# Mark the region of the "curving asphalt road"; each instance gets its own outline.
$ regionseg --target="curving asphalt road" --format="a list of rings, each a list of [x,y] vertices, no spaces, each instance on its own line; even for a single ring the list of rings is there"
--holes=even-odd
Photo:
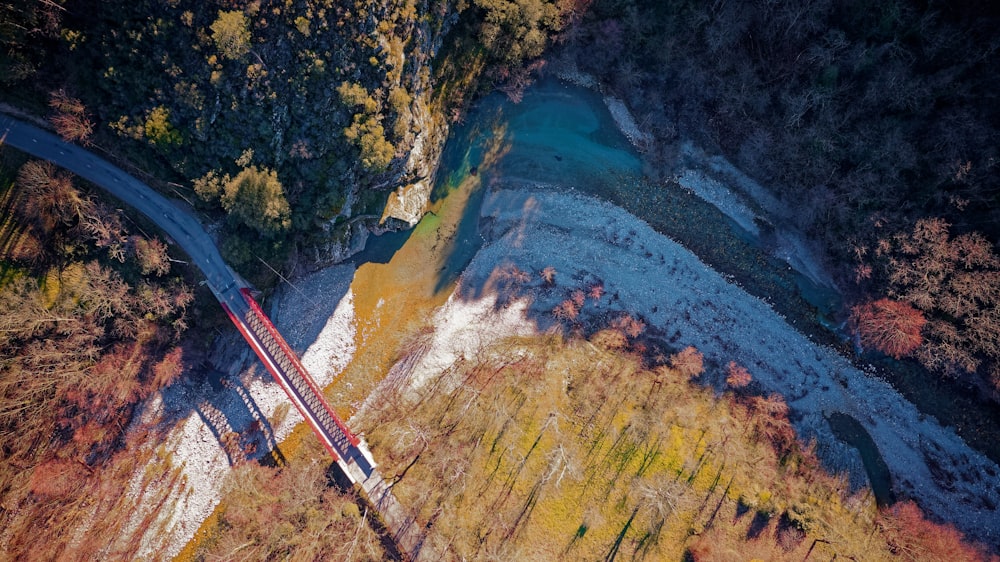
[[[347,446],[357,448],[356,441],[326,402],[322,394],[265,314],[241,289],[245,285],[223,260],[213,241],[196,219],[145,184],[105,160],[82,148],[65,142],[48,132],[6,116],[0,116],[0,142],[56,164],[102,187],[115,196],[145,214],[185,250],[207,279],[210,288],[238,329],[319,436],[335,458],[350,462],[357,456]],[[282,367],[281,355],[287,355],[284,364],[290,367]],[[347,443],[335,452],[335,445]],[[257,318],[257,329],[250,323]],[[321,422],[329,417],[329,423]],[[265,332],[262,338],[261,325]]]
[[[221,256],[214,242],[196,219],[145,184],[107,161],[80,147],[63,141],[53,134],[5,115],[0,115],[0,145],[8,145],[38,158],[47,160],[92,182],[141,212],[156,224],[189,255],[193,262],[203,273],[212,292],[220,302],[225,304],[241,319],[250,309],[239,290],[243,285],[241,280],[228,266]]]
[[[0,145],[8,145],[60,166],[94,183],[146,215],[187,252],[194,263],[204,274],[212,291],[239,330],[312,428],[331,452],[347,478],[353,483],[360,483],[373,509],[380,513],[397,545],[414,559],[423,547],[432,552],[431,547],[423,545],[421,534],[392,493],[391,486],[377,471],[376,464],[363,440],[355,438],[337,417],[302,367],[287,374],[277,358],[286,353],[289,359],[298,360],[275,329],[268,343],[248,324],[247,319],[255,317],[271,325],[262,311],[255,312],[240,290],[244,284],[224,261],[213,241],[196,219],[145,184],[103,159],[80,147],[67,143],[50,133],[5,115],[0,115]],[[317,412],[321,406],[338,426],[332,430]]]

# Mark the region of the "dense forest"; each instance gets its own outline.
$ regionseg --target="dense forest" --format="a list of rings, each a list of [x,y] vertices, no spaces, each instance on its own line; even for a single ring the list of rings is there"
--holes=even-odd
[[[181,377],[184,367],[183,336],[194,294],[183,274],[172,269],[171,247],[128,216],[76,184],[73,178],[46,162],[28,160],[5,148],[0,155],[0,187],[5,220],[0,228],[2,277],[0,292],[0,450],[4,462],[0,475],[5,551],[21,552],[30,545],[39,521],[51,521],[54,529],[64,525],[67,530],[83,522],[78,503],[108,487],[106,476],[136,465],[137,459],[118,454],[127,438],[125,431],[137,403]],[[101,510],[105,514],[117,505],[119,518],[128,512],[120,510],[121,486],[116,494],[104,493]]]
[[[560,34],[560,53],[599,78],[608,90],[627,101],[643,127],[656,137],[645,152],[650,175],[669,175],[682,161],[681,142],[692,139],[720,152],[780,197],[785,207],[774,219],[792,224],[821,244],[848,300],[856,303],[851,319],[863,345],[899,358],[911,356],[933,371],[970,382],[995,400],[1000,398],[1000,265],[995,247],[1000,237],[1000,192],[997,181],[1000,122],[996,91],[1000,12],[983,2],[932,3],[910,2],[734,2],[593,1],[581,23]]]
[[[1000,10],[988,2],[847,1],[527,0],[256,0],[89,2],[74,0],[12,0],[0,5],[0,101],[120,164],[214,223],[224,256],[261,288],[275,281],[264,261],[286,272],[343,258],[358,228],[376,230],[406,226],[382,213],[391,194],[429,174],[411,155],[433,161],[446,131],[480,95],[498,88],[516,102],[533,79],[555,63],[568,63],[598,78],[603,90],[624,100],[653,140],[642,148],[648,176],[666,185],[683,164],[688,140],[723,155],[779,197],[785,208],[762,213],[800,230],[820,246],[848,304],[843,313],[862,348],[909,360],[1000,402],[1000,191],[998,187]],[[670,553],[708,560],[751,548],[763,559],[820,550],[925,557],[947,552],[979,556],[955,532],[934,527],[909,503],[859,523],[869,499],[849,494],[838,479],[815,475],[812,451],[794,438],[781,400],[743,394],[737,365],[727,395],[715,398],[688,383],[694,350],[650,371],[626,346],[628,326],[616,326],[585,342],[508,343],[510,353],[540,358],[523,363],[469,365],[457,374],[468,387],[456,395],[426,394],[415,406],[396,396],[372,415],[382,429],[371,437],[401,476],[422,455],[423,461],[398,488],[443,550],[478,558],[528,555],[538,533],[574,524],[562,555],[601,557],[629,548],[643,555]],[[183,374],[197,278],[171,264],[184,259],[146,224],[55,167],[4,148],[0,154],[0,423],[2,540],[14,553],[28,549],[37,521],[48,521],[52,559],[72,542],[83,556],[101,552],[100,536],[121,530],[128,500],[120,486],[141,460],[124,456],[134,406]],[[327,489],[321,469],[294,464],[285,468],[241,467],[233,477],[218,534],[198,555],[208,559],[254,541],[260,554],[313,556],[324,543],[291,540],[297,532],[354,540],[347,555],[377,559],[385,555],[350,499]],[[564,496],[604,489],[632,519],[618,537],[601,535],[601,513],[581,511]],[[722,447],[759,459],[779,490],[726,468]],[[601,408],[610,395],[646,396],[634,386],[653,382],[671,390],[655,399],[623,404],[621,419]],[[563,393],[543,392],[552,362],[579,366],[577,385]],[[471,497],[487,498],[495,511],[473,513],[479,526],[445,525]],[[647,463],[639,452],[681,434],[696,444]],[[877,530],[864,543],[818,544],[818,527],[852,537],[860,526]],[[476,470],[505,481],[499,491],[465,489]],[[581,437],[563,449],[548,442],[561,423]],[[585,367],[595,360],[615,365],[615,377],[600,380]],[[455,444],[439,459],[420,447],[432,438]],[[723,515],[738,523],[743,539],[712,524]],[[636,474],[628,487],[600,479],[615,472]],[[485,434],[494,448],[461,458]],[[587,447],[604,452],[603,465],[588,465]],[[416,416],[406,428],[392,424],[404,411]],[[304,496],[280,495],[293,478]],[[175,474],[146,474],[146,482],[169,481]],[[537,388],[516,388],[524,376],[541,382]],[[276,497],[283,507],[255,518]],[[82,497],[104,497],[96,512]],[[750,530],[769,539],[746,545]],[[719,418],[741,431],[719,432]],[[688,401],[669,409],[662,396]],[[515,409],[505,418],[489,408]],[[445,480],[449,489],[426,488]]]
[[[333,238],[351,216],[378,213],[387,188],[400,184],[406,155],[422,125],[413,118],[417,95],[430,88],[427,62],[446,13],[418,13],[415,1],[375,5],[324,2],[140,2],[134,3],[22,2],[8,18],[9,27],[25,34],[12,37],[11,53],[19,55],[19,73],[6,74],[4,88],[13,100],[29,105],[31,97],[45,99],[57,91],[77,101],[77,113],[56,107],[61,119],[82,114],[92,135],[75,138],[105,147],[158,173],[159,179],[181,183],[188,198],[224,220],[223,251],[232,264],[242,267],[259,256],[281,260],[297,245],[324,236]]]

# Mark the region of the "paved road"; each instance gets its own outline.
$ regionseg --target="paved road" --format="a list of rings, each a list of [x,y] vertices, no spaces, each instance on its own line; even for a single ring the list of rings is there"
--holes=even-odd
[[[254,309],[240,290],[243,284],[225,263],[213,241],[196,219],[142,182],[103,159],[80,147],[67,143],[50,133],[6,116],[0,116],[0,139],[6,144],[24,151],[36,157],[48,160],[98,185],[147,216],[183,248],[204,274],[212,291],[243,335],[288,394],[291,399],[329,447],[343,443],[351,444],[347,435],[334,426],[339,421],[294,355],[262,310]],[[332,455],[351,461],[350,451],[331,449]],[[321,423],[323,411],[325,407],[330,423]],[[268,326],[271,330],[262,338],[258,332]],[[303,373],[296,377],[296,364]],[[281,361],[282,354],[289,354],[285,361]],[[252,318],[259,318],[259,322],[251,323]]]
[[[101,187],[147,216],[182,247],[205,276],[211,289],[241,332],[285,390],[315,431],[322,432],[324,426],[308,408],[309,398],[302,382],[296,386],[280,366],[277,353],[269,351],[267,343],[261,339],[246,320],[256,314],[240,291],[243,283],[228,267],[211,238],[196,219],[145,184],[103,159],[82,148],[65,142],[49,132],[0,114],[0,142],[54,163]],[[421,532],[393,495],[390,486],[379,473],[366,444],[362,440],[356,445],[348,443],[337,460],[348,480],[361,484],[372,507],[379,511],[397,545],[414,559],[424,547]],[[325,439],[332,443],[338,440],[328,434]],[[437,559],[433,552],[428,559]]]
[[[0,143],[19,149],[33,156],[50,161],[99,186],[148,217],[182,248],[204,274],[212,291],[220,302],[225,303],[241,319],[250,308],[239,291],[242,283],[223,260],[214,242],[196,219],[145,184],[109,162],[78,146],[64,142],[53,134],[5,115],[0,115]]]

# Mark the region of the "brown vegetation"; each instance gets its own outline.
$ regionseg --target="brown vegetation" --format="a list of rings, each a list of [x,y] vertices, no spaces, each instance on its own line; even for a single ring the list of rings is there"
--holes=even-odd
[[[3,539],[4,555],[12,560],[52,560],[83,561],[101,559],[136,559],[140,545],[133,534],[129,534],[130,525],[138,524],[139,528],[147,528],[152,519],[135,520],[136,493],[145,495],[149,505],[161,507],[168,505],[168,495],[180,476],[180,470],[170,464],[169,457],[161,458],[144,472],[139,471],[150,459],[150,453],[136,454],[137,443],[149,435],[139,430],[125,447],[132,450],[119,452],[102,462],[100,468],[90,467],[76,460],[58,459],[47,461],[31,471],[24,471],[13,478],[14,489],[27,489],[26,496],[4,495],[4,505],[17,507],[3,513]]]
[[[921,331],[926,322],[921,312],[907,303],[888,299],[880,300],[856,306],[852,310],[851,321],[860,338],[863,345],[868,346],[899,359],[913,353],[922,344]]]
[[[540,273],[540,277],[544,280],[545,284],[551,286],[555,284],[557,272],[555,268],[551,266],[546,266]]]
[[[728,386],[734,389],[739,389],[747,387],[752,381],[752,377],[748,370],[735,362],[731,361],[727,366],[727,373],[726,382]]]
[[[692,346],[688,346],[678,353],[671,356],[670,360],[670,364],[673,369],[683,377],[690,379],[698,376],[704,371],[703,360],[703,355],[697,349]]]
[[[574,321],[578,317],[580,308],[575,302],[570,299],[566,299],[556,306],[552,311],[553,317],[561,321]]]
[[[588,343],[547,338],[506,342],[446,371],[417,391],[396,387],[386,390],[361,421],[385,475],[395,475],[394,493],[428,531],[426,541],[449,559],[655,559],[742,560],[751,555],[771,560],[802,560],[808,557],[892,560],[905,548],[887,521],[903,526],[895,512],[878,514],[871,494],[850,495],[843,480],[823,472],[812,450],[797,439],[788,418],[788,407],[780,396],[727,395],[721,399],[687,380],[700,371],[701,355],[690,347],[671,358],[671,367],[644,368],[637,357],[603,346],[612,330],[604,330]],[[978,560],[985,557],[946,527],[943,541]]]
[[[611,321],[610,326],[611,328],[619,330],[630,338],[634,339],[641,335],[647,326],[643,321],[628,314],[622,314]]]
[[[962,534],[949,525],[939,525],[928,520],[917,505],[911,501],[904,501],[881,511],[877,523],[880,531],[885,536],[891,552],[901,558],[908,560],[948,560],[958,562],[972,561],[988,559],[996,561],[996,556],[990,557],[981,550],[963,541]]]
[[[17,557],[30,555],[42,559],[63,559],[70,540],[84,541],[74,546],[80,560],[93,557],[108,544],[99,530],[123,525],[131,510],[123,510],[121,504],[126,501],[122,478],[131,477],[137,460],[116,456],[137,402],[176,379],[184,370],[183,352],[176,342],[193,295],[180,279],[164,277],[154,282],[141,277],[146,273],[167,274],[170,266],[161,242],[132,237],[139,263],[124,261],[127,235],[116,213],[75,189],[69,176],[46,163],[30,161],[21,166],[11,196],[18,201],[5,221],[19,224],[45,243],[36,255],[12,254],[2,255],[4,270],[12,272],[0,285],[0,443],[4,463],[0,475],[0,496],[4,505],[5,550]],[[40,522],[46,522],[46,545],[40,549],[32,546]],[[104,523],[87,522],[92,516],[108,520]]]
[[[65,140],[71,142],[78,141],[86,145],[90,143],[90,138],[93,132],[93,124],[84,106],[80,100],[68,96],[63,89],[51,93],[49,105],[56,112],[50,119],[58,134]]]
[[[597,282],[589,287],[586,295],[595,301],[599,301],[601,299],[605,292],[603,283]]]
[[[875,281],[885,284],[885,291],[893,298],[908,302],[921,311],[928,321],[922,332],[925,341],[916,351],[917,358],[929,368],[951,375],[962,373],[976,374],[984,381],[1000,367],[1000,342],[996,336],[1000,331],[1000,262],[993,245],[977,232],[953,235],[951,226],[941,218],[918,220],[910,231],[880,238],[868,259],[876,268]]]
[[[228,477],[224,489],[225,499],[219,511],[216,532],[202,543],[194,555],[194,560],[261,560],[284,559],[311,561],[339,560],[362,561],[384,560],[385,556],[378,539],[366,519],[370,514],[361,512],[352,494],[346,494],[331,485],[325,470],[325,463],[304,460],[301,464],[275,469],[249,463],[237,466]]]

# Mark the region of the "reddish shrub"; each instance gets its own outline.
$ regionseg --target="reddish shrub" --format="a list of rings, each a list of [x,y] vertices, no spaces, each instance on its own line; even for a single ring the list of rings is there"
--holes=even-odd
[[[143,275],[155,274],[157,276],[162,276],[169,272],[170,268],[170,259],[168,255],[166,244],[156,238],[149,239],[139,236],[131,236],[129,242]]]
[[[627,314],[625,314],[611,322],[610,326],[621,331],[629,337],[634,339],[640,335],[645,330],[646,326],[643,321],[635,318]]]
[[[68,141],[79,141],[89,145],[89,139],[93,131],[93,124],[87,114],[85,107],[80,100],[68,96],[64,90],[51,92],[49,105],[57,112],[50,120],[61,137]]]
[[[921,331],[926,322],[923,314],[908,303],[883,298],[879,300],[856,306],[852,309],[851,322],[861,339],[862,344],[876,349],[897,359],[907,356],[916,350],[922,342]]]
[[[553,316],[558,319],[571,321],[576,319],[579,313],[579,310],[573,300],[567,299],[555,307],[552,312]]]
[[[518,268],[515,264],[507,264],[495,270],[497,279],[511,282],[517,284],[521,284],[529,282],[531,279],[531,274]]]
[[[184,371],[183,353],[181,347],[174,347],[157,363],[152,368],[152,387],[156,389],[161,389],[169,385],[177,379]]]
[[[592,286],[588,290],[588,296],[592,299],[596,301],[601,299],[604,293],[604,287],[602,283],[599,282]]]
[[[752,380],[752,376],[746,368],[731,360],[727,367],[727,376],[726,381],[729,386],[735,389],[744,388],[749,385]]]
[[[788,417],[789,410],[786,402],[780,394],[772,393],[766,397],[754,396],[745,400],[754,428],[756,438],[771,445],[778,456],[782,457],[792,451],[797,445],[795,432]]]
[[[69,460],[51,460],[37,466],[32,473],[29,486],[32,493],[49,498],[58,498],[66,496],[79,489],[82,480],[85,476],[85,470],[79,463]]]
[[[556,273],[557,273],[555,268],[551,266],[547,266],[547,267],[543,269],[540,275],[541,277],[547,285],[555,285]]]
[[[90,144],[90,137],[93,132],[93,124],[89,118],[84,114],[74,114],[60,113],[51,117],[50,120],[59,135],[65,140],[70,142],[79,141],[86,145]]]
[[[704,371],[703,356],[694,346],[689,346],[680,352],[671,356],[670,359],[671,366],[683,376],[691,378],[696,377]]]
[[[975,546],[965,542],[962,534],[950,525],[941,525],[927,520],[918,506],[911,501],[897,503],[881,513],[878,521],[887,543],[892,551],[915,559],[928,560],[943,560],[967,562],[992,559]]]

